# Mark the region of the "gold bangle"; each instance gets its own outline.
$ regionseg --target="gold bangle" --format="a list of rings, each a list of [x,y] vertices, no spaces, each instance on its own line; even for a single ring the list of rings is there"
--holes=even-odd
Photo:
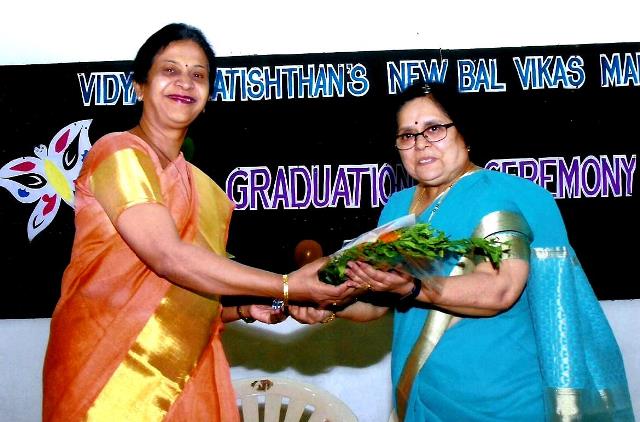
[[[336,319],[336,315],[335,312],[331,311],[329,312],[331,312],[329,316],[326,318],[320,321],[321,324],[326,324]]]
[[[289,295],[288,274],[283,274],[282,276],[283,288],[283,300],[282,307],[285,312],[288,312]]]

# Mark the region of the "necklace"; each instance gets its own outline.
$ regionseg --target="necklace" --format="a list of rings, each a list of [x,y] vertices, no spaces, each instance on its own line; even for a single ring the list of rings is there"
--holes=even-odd
[[[433,217],[439,209],[441,205],[448,193],[457,182],[463,178],[475,172],[479,168],[473,164],[471,168],[461,175],[453,180],[448,186],[433,199],[434,205],[427,220],[427,224],[431,221]],[[422,186],[418,186],[422,189],[420,193],[411,206],[409,212],[411,214],[415,214],[420,205],[427,189]]]
[[[163,151],[150,140],[143,128],[138,124],[131,132],[147,143],[156,154],[164,172],[167,167],[173,166],[174,170],[178,172],[179,176],[177,178],[181,183],[181,188],[188,199],[191,195],[191,176],[188,168],[182,169],[182,166],[177,166],[174,164],[174,160],[170,159]],[[162,165],[162,159],[166,160],[166,164]]]
[[[163,168],[174,161],[166,155],[163,150],[153,143],[147,135],[142,126],[138,125],[134,129],[136,135],[137,135],[147,143],[156,153],[159,159],[165,159],[166,163]]]

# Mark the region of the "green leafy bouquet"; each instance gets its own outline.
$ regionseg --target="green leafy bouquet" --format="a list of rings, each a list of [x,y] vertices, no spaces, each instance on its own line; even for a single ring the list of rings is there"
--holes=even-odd
[[[347,261],[363,261],[379,269],[386,270],[393,268],[399,265],[412,274],[418,273],[423,274],[435,261],[442,260],[448,254],[461,255],[484,255],[494,266],[499,267],[504,244],[485,239],[472,237],[467,239],[451,240],[441,231],[435,229],[426,223],[420,223],[402,226],[406,221],[394,220],[403,227],[384,226],[359,237],[331,256],[330,260],[319,272],[319,279],[327,284],[338,285],[345,281],[345,272]]]

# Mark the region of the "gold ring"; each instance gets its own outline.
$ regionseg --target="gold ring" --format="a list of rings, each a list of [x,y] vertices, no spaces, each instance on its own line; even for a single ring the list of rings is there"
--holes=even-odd
[[[330,310],[330,315],[326,318],[320,321],[321,324],[325,324],[330,322],[334,320],[336,317],[336,316],[335,312],[331,311]]]

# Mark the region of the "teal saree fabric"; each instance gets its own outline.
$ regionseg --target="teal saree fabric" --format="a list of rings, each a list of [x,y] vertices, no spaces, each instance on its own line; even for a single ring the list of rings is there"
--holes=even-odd
[[[563,221],[554,199],[548,192],[528,180],[488,170],[480,170],[460,180],[447,194],[429,223],[454,239],[470,237],[482,219],[495,211],[520,214],[532,230],[531,270],[525,291],[512,308],[496,316],[487,318],[464,318],[446,331],[416,376],[407,404],[405,421],[494,421],[593,420],[634,421],[621,356],[613,334],[569,243]],[[407,359],[431,310],[426,306],[395,310],[391,368],[394,391]],[[380,215],[379,225],[407,214],[415,190],[413,186],[393,194]],[[448,275],[458,260],[452,257],[444,261],[438,273]],[[417,218],[424,223],[431,213],[429,207]],[[566,251],[553,255],[543,251]]]

